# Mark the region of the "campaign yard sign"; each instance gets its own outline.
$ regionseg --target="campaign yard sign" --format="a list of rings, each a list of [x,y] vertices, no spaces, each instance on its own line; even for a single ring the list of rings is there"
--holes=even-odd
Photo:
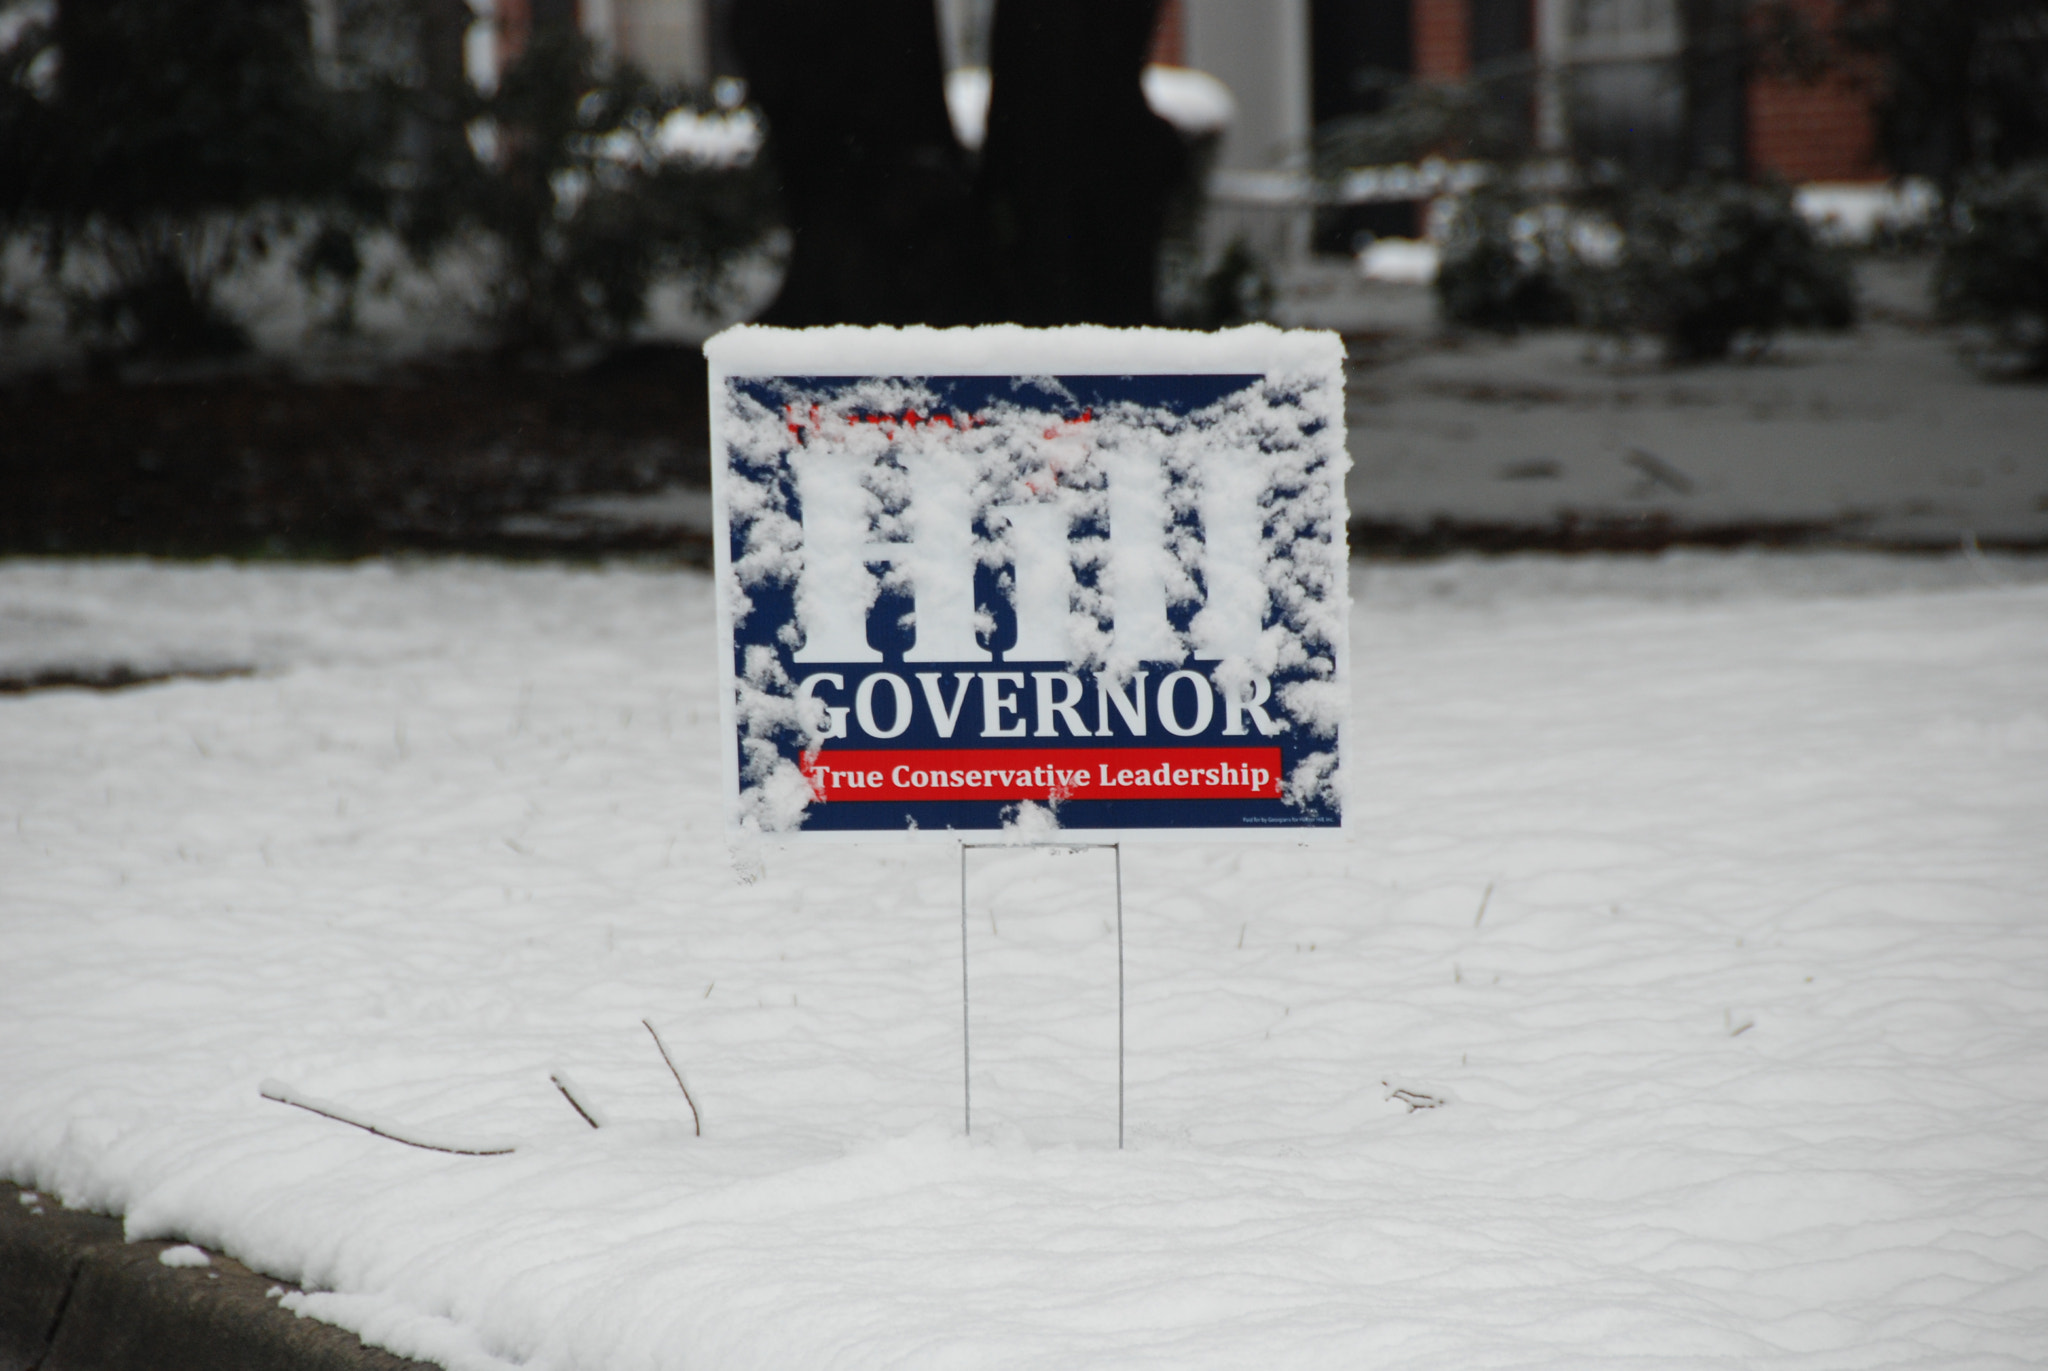
[[[764,834],[969,836],[1016,826],[1085,840],[1226,833],[1305,837],[1344,825],[1341,751],[1348,694],[1342,347],[1335,335],[1258,327],[1213,333],[1004,327],[952,330],[735,328],[709,341],[724,762],[731,824]]]

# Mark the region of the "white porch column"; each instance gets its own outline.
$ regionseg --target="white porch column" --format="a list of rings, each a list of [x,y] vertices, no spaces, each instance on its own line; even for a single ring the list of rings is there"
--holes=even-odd
[[[1311,122],[1308,0],[1184,0],[1186,65],[1215,76],[1229,88],[1237,103],[1237,119],[1224,135],[1217,166],[1226,170],[1265,170],[1305,154]]]
[[[1577,0],[1534,0],[1534,40],[1538,67],[1535,97],[1535,132],[1537,148],[1544,153],[1561,155],[1569,150],[1570,136],[1568,109],[1569,94],[1567,61],[1571,47],[1573,11]]]

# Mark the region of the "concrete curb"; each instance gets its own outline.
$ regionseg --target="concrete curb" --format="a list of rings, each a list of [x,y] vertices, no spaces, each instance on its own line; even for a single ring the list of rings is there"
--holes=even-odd
[[[169,1267],[157,1259],[172,1242],[125,1242],[120,1219],[61,1208],[53,1199],[25,1202],[22,1188],[0,1181],[0,1371],[438,1371],[430,1365],[366,1347],[351,1333],[283,1310],[271,1290],[293,1288],[215,1253],[206,1267]]]

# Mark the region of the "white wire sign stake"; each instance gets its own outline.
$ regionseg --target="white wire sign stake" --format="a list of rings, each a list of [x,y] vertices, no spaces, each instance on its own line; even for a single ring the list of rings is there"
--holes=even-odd
[[[1114,854],[1115,872],[1118,1007],[1117,1012],[1117,1147],[1122,1151],[1125,1139],[1125,983],[1121,843],[960,843],[960,917],[961,939],[963,1082],[963,1133],[971,1137],[972,1115],[972,1085],[967,875],[967,852],[985,849],[1058,851],[1109,850]]]

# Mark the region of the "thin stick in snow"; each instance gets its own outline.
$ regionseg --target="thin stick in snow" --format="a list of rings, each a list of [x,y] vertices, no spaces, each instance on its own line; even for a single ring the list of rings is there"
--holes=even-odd
[[[1694,488],[1694,481],[1681,470],[1653,454],[1641,449],[1631,449],[1621,460],[1643,474],[1651,484],[1664,486],[1679,494],[1690,494]]]
[[[1395,1087],[1388,1081],[1383,1080],[1382,1085],[1388,1089],[1387,1100],[1391,1102],[1397,1101],[1405,1105],[1409,1114],[1422,1110],[1441,1107],[1447,1102],[1445,1098],[1405,1086]]]
[[[2009,584],[1991,571],[1973,530],[1966,530],[1961,536],[1961,548],[1966,561],[1981,580],[1990,585],[2002,587]]]
[[[653,1038],[658,1050],[671,1071],[692,1112],[695,1135],[702,1137],[701,1117],[684,1080],[656,1029],[649,1020],[643,1019],[643,1024]]]
[[[1490,897],[1494,887],[1494,883],[1489,881],[1483,893],[1475,918],[1474,928],[1479,927],[1490,901]]]
[[[559,1069],[550,1073],[550,1081],[575,1111],[595,1130],[602,1127],[601,1116],[594,1105],[587,1104],[581,1099],[573,1081],[566,1072]]]
[[[377,1136],[412,1147],[449,1154],[471,1156],[494,1156],[511,1154],[517,1149],[512,1143],[480,1142],[468,1145],[429,1141],[406,1134],[385,1123],[370,1120],[334,1103],[299,1094],[283,1083],[267,1078],[258,1087],[263,1098],[295,1107],[363,1130]]]

